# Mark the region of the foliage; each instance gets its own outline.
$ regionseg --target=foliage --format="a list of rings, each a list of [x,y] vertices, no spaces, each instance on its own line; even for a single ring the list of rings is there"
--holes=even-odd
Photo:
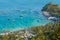
[[[51,2],[47,4],[43,7],[42,11],[46,11],[50,13],[51,14],[53,15],[51,16],[55,16],[59,18],[60,16],[60,7],[58,5],[54,4]]]

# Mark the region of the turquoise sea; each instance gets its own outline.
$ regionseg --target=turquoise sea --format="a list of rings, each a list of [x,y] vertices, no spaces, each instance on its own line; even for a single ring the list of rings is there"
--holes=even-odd
[[[7,30],[13,30],[11,31],[16,30],[23,29],[24,28],[28,28],[33,26],[37,26],[44,25],[50,22],[53,22],[51,20],[47,20],[47,18],[42,14],[41,10],[44,6],[45,5],[50,2],[54,2],[52,3],[57,4],[60,6],[60,0],[0,0],[0,31]]]

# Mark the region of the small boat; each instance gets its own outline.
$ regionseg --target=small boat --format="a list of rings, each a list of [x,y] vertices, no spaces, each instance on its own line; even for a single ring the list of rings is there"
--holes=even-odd
[[[21,14],[20,15],[19,17],[23,17],[25,15]]]
[[[20,12],[20,10],[15,10],[18,12]]]

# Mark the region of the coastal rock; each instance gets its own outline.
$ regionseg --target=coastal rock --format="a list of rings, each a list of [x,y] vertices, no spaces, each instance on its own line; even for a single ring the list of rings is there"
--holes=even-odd
[[[46,17],[50,16],[49,12],[45,11],[42,11],[43,15],[48,16]]]
[[[56,21],[58,19],[55,17],[48,17],[48,20],[51,20]]]
[[[56,17],[52,17],[49,13],[50,12],[44,11],[42,11],[43,15],[45,15],[46,16],[48,20],[52,20],[56,21],[58,19]]]

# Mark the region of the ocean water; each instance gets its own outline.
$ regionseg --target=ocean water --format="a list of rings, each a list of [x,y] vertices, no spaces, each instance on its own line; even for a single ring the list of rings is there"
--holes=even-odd
[[[47,20],[47,18],[42,14],[41,10],[44,6],[45,5],[50,2],[54,2],[52,3],[57,4],[60,6],[60,0],[55,1],[57,0],[0,0],[0,31],[7,30],[20,30],[18,29],[28,28],[33,26],[37,26],[44,25],[50,22],[53,22],[51,20]]]

